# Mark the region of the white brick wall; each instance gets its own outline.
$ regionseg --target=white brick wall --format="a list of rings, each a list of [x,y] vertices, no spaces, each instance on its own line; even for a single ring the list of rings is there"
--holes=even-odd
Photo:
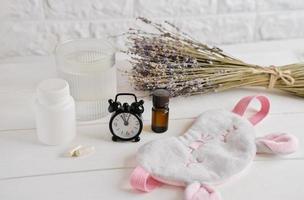
[[[83,37],[95,37],[99,38],[108,35],[118,34],[126,31],[134,22],[135,16],[143,16],[160,21],[166,19],[176,24],[182,29],[202,41],[214,44],[222,44],[257,41],[262,40],[283,39],[299,37],[304,37],[304,0],[0,0],[0,58],[11,56],[40,55],[50,54],[59,41]],[[119,38],[116,42],[121,45]]]

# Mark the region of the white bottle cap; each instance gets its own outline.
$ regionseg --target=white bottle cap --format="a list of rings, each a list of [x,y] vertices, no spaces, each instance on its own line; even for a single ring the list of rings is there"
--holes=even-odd
[[[69,87],[67,81],[60,79],[48,79],[43,81],[38,85],[37,92],[37,96],[38,100],[41,104],[48,105],[57,104],[62,102],[70,96]]]

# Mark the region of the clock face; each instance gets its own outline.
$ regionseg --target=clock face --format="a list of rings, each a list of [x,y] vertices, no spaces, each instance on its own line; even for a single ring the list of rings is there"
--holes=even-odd
[[[130,113],[124,112],[118,114],[113,117],[110,123],[111,131],[117,136],[123,139],[127,139],[132,138],[138,135],[140,132],[142,128],[142,123],[140,119],[135,115]]]

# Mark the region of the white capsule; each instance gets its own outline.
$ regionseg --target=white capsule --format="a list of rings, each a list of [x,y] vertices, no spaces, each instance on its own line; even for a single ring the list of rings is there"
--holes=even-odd
[[[85,156],[93,153],[94,151],[95,153],[95,147],[93,146],[85,146],[79,145],[77,146],[71,150],[69,152],[70,157],[76,157]]]

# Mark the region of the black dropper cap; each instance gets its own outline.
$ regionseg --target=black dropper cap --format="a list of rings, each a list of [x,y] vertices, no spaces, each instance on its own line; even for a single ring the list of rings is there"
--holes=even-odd
[[[152,98],[153,106],[157,108],[163,108],[168,107],[170,94],[168,90],[164,89],[157,89],[153,91]]]

